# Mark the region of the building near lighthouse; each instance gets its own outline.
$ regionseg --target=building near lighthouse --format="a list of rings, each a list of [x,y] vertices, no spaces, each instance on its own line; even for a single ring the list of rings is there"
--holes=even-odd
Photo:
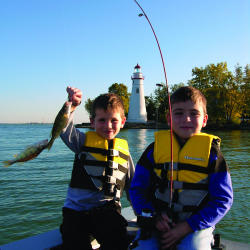
[[[143,82],[144,78],[141,72],[141,67],[137,64],[134,68],[134,72],[131,78],[132,80],[132,92],[130,97],[129,108],[128,116],[127,121],[129,123],[146,123],[147,121],[147,115],[145,102],[144,91],[144,87]]]

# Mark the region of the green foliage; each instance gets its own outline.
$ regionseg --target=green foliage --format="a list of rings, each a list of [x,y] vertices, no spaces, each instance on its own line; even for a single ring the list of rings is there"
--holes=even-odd
[[[156,115],[156,120],[159,122],[166,122],[166,113],[168,110],[169,105],[168,97],[168,93],[166,85],[162,83],[161,86],[157,86],[154,92],[154,100],[156,107],[156,111],[155,109]]]
[[[166,122],[166,114],[168,111],[169,105],[169,101],[167,88],[165,84],[163,83],[159,83],[161,84],[158,84],[154,91],[154,95],[150,95],[152,96],[146,98],[146,104],[147,116],[148,120],[152,120],[164,123]],[[179,83],[181,84],[176,84],[171,87],[171,92],[172,92],[179,88],[179,87],[184,86],[184,83]]]
[[[171,86],[170,85],[171,93],[173,93],[174,92],[181,87],[185,86],[185,84],[183,83],[178,83],[180,84],[175,84]]]
[[[123,100],[125,110],[125,114],[126,116],[128,112],[129,102],[129,98],[130,94],[127,91],[127,86],[121,83],[120,84],[116,83],[115,83],[111,85],[108,90],[109,93],[114,93],[121,97],[122,101]],[[95,99],[91,100],[89,97],[86,101],[84,106],[86,110],[89,114],[90,116],[92,104],[94,100]]]
[[[91,114],[91,110],[92,104],[94,100],[91,100],[89,97],[86,101],[84,106],[89,115]]]
[[[232,123],[239,122],[241,117],[249,117],[250,109],[250,65],[246,65],[244,68],[237,64],[233,73],[228,70],[226,61],[216,64],[210,64],[204,67],[195,67],[192,71],[192,79],[188,81],[188,85],[192,86],[200,90],[207,97],[207,108],[209,116],[209,122],[216,124]],[[147,116],[147,120],[154,120],[160,122],[165,122],[166,113],[168,110],[168,103],[169,103],[166,85],[162,83],[157,85],[153,94],[145,97]],[[127,85],[115,83],[109,87],[108,92],[115,93],[121,97],[124,103],[126,116],[128,114],[130,93],[127,90]],[[93,100],[88,99],[85,103],[85,108],[89,114]],[[171,94],[180,87],[185,86],[184,82],[171,86]]]
[[[250,64],[246,65],[244,70],[243,77],[243,82],[240,87],[240,90],[242,94],[242,106],[241,108],[243,112],[242,113],[249,116],[250,112],[250,65],[248,65]]]
[[[145,96],[145,100],[147,115],[147,120],[156,120],[156,109],[157,109],[155,101],[153,96],[151,95],[149,96]]]
[[[124,104],[125,114],[127,117],[129,105],[129,96],[130,96],[128,92],[127,86],[122,83],[118,84],[119,83],[115,83],[111,85],[108,90],[109,93],[114,93],[121,97],[121,100],[122,98]]]
[[[247,86],[245,79],[249,79],[249,75],[247,76],[249,69],[247,66],[244,73],[239,65],[236,66],[234,74],[227,69],[227,63],[223,62],[225,63],[211,64],[208,65],[204,68],[197,68],[197,67],[192,70],[192,79],[187,83],[190,85],[202,91],[202,93],[206,96],[207,100],[207,105],[209,117],[210,120],[219,121],[223,120],[229,123],[238,117],[240,117],[244,108],[246,109],[247,101],[249,98],[249,85]]]

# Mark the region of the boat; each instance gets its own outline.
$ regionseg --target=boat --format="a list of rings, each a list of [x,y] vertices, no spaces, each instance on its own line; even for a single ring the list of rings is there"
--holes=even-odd
[[[59,229],[55,229],[47,232],[43,233],[23,239],[16,241],[0,246],[0,250],[54,250],[59,249],[62,242],[61,235]],[[250,244],[233,241],[222,239],[217,242],[218,246],[214,246],[213,249],[222,250],[250,250]],[[122,209],[122,215],[127,219],[128,223],[128,232],[131,236],[135,236],[138,229],[136,222],[136,217],[131,206],[126,208]],[[93,250],[97,250],[100,246],[97,241],[93,238],[92,245]]]

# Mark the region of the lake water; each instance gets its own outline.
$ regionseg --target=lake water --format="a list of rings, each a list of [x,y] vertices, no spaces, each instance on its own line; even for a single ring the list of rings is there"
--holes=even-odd
[[[61,209],[63,205],[71,173],[74,154],[63,143],[60,138],[55,141],[51,151],[44,150],[37,158],[31,161],[19,164],[15,164],[7,168],[0,166],[0,245],[16,240],[47,231],[55,228],[59,226],[61,222]],[[216,231],[220,233],[226,239],[245,242],[249,242],[249,164],[250,142],[249,131],[217,131],[216,133],[222,140],[222,151],[230,168],[234,190],[234,203],[231,210],[217,226]],[[43,139],[48,139],[52,125],[50,124],[0,124],[0,161],[8,160],[21,151],[27,146]],[[155,130],[138,129],[122,130],[118,136],[128,140],[131,153],[135,164],[146,147],[146,146],[153,141]],[[124,207],[129,205],[124,198],[122,201]],[[79,129],[86,132],[89,129]]]

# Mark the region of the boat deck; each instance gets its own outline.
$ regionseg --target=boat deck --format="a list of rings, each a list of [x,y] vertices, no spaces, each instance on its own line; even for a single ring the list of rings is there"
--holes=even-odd
[[[56,247],[62,244],[61,235],[58,228],[50,231],[13,242],[2,246],[0,246],[0,250],[47,250],[60,249]],[[129,221],[128,231],[131,235],[135,234],[138,229],[135,224],[135,216],[131,207],[123,208],[122,212],[123,216]],[[249,244],[222,239],[221,241],[222,245],[226,246],[226,250],[250,250],[250,246]],[[93,249],[99,249],[99,245],[97,241],[93,240],[92,245]]]

